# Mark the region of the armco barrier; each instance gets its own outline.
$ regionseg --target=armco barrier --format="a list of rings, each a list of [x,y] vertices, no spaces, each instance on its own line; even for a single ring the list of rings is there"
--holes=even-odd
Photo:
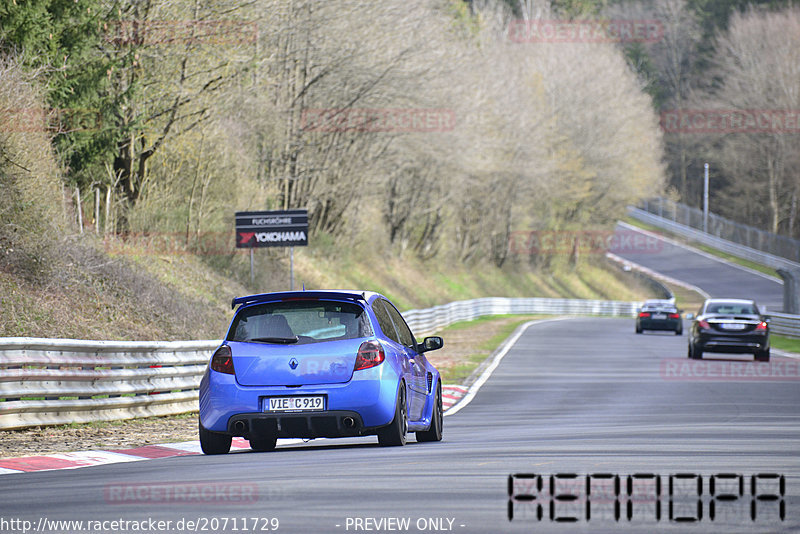
[[[800,339],[800,315],[794,315],[779,313],[769,313],[770,321],[769,328],[772,333]]]
[[[800,263],[796,262],[723,239],[694,228],[673,221],[634,207],[628,207],[628,214],[638,220],[658,227],[730,254],[776,269],[796,270],[800,269]]]
[[[63,339],[15,338],[0,338],[0,429],[20,428],[37,425],[47,425],[119,419],[183,413],[197,408],[199,382],[213,350],[220,341],[144,342],[92,341]]]
[[[0,338],[0,429],[13,429],[34,426],[121,419],[182,413],[197,410],[199,382],[212,352],[221,341],[215,340],[171,342],[130,342],[27,338]],[[407,311],[403,314],[415,334],[421,336],[435,332],[453,323],[489,315],[527,314],[633,316],[639,303],[631,302],[541,298],[482,298],[455,302],[431,308]],[[800,317],[773,314],[773,327],[800,330]]]
[[[496,297],[458,301],[426,309],[406,311],[403,315],[413,332],[419,336],[434,332],[456,322],[474,319],[483,316],[513,314],[590,315],[621,316],[634,316],[638,303],[632,302],[544,298],[507,298]]]
[[[796,263],[800,263],[800,240],[783,235],[773,233],[727,219],[712,212],[705,218],[702,209],[693,208],[684,204],[660,197],[643,201],[641,207],[645,211],[676,223],[699,230],[706,228],[708,234],[718,238],[772,255],[781,257]]]

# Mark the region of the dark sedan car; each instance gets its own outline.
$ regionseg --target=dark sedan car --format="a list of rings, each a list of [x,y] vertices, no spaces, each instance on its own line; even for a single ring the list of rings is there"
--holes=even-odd
[[[671,300],[659,300],[653,299],[645,302],[637,315],[635,332],[640,335],[645,330],[651,330],[672,331],[677,335],[682,335],[683,331],[683,324],[680,312]]]
[[[755,302],[751,300],[731,299],[708,299],[704,303],[693,322],[688,343],[688,358],[701,359],[704,352],[729,353],[753,353],[757,361],[769,361],[770,353],[769,327],[766,318],[762,316]]]

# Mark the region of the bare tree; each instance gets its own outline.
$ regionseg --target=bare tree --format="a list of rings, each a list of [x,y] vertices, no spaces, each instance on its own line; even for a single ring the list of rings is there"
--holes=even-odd
[[[719,36],[716,60],[721,87],[705,96],[706,105],[725,110],[740,110],[745,117],[766,113],[769,128],[763,129],[752,123],[750,130],[720,136],[722,149],[718,156],[719,163],[727,170],[732,182],[726,195],[734,212],[741,209],[757,209],[757,205],[767,206],[766,213],[754,214],[772,232],[784,231],[797,236],[797,200],[800,193],[800,138],[794,128],[800,104],[800,8],[791,8],[780,12],[760,12],[753,9],[744,14],[737,13],[732,16],[728,32]]]

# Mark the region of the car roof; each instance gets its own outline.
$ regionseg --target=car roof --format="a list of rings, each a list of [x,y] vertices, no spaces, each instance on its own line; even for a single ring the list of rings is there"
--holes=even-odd
[[[755,304],[755,301],[751,299],[726,298],[712,298],[705,301],[706,304],[711,303],[717,303],[724,302],[728,303],[747,304]]]
[[[231,308],[233,309],[240,305],[280,300],[291,298],[305,298],[309,299],[320,298],[328,298],[352,300],[361,300],[368,302],[380,294],[369,291],[347,290],[302,290],[298,291],[275,292],[249,295],[234,298],[231,302]]]

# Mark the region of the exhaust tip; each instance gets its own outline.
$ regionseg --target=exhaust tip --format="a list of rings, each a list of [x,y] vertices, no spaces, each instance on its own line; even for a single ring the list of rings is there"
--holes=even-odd
[[[244,433],[247,429],[247,425],[244,421],[240,420],[238,420],[234,422],[233,427],[234,431],[238,433]]]
[[[347,416],[342,419],[342,422],[345,428],[353,428],[357,425],[353,417],[351,417]]]

